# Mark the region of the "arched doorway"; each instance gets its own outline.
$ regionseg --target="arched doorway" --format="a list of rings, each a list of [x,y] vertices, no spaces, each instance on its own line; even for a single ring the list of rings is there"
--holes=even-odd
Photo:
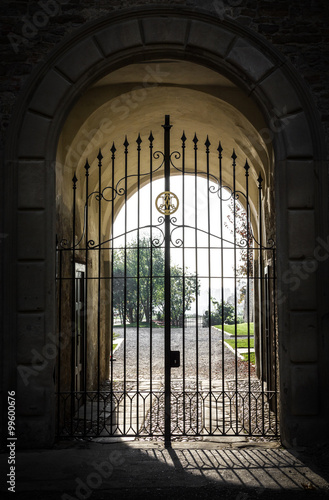
[[[314,259],[314,226],[318,235],[323,235],[325,225],[320,215],[325,205],[324,184],[321,180],[324,170],[321,163],[324,157],[318,120],[312,111],[313,105],[304,86],[277,52],[248,31],[231,22],[218,20],[196,11],[164,9],[162,17],[149,10],[131,13],[120,14],[91,24],[66,42],[32,77],[20,102],[9,133],[6,161],[16,175],[8,177],[7,192],[18,192],[18,198],[7,200],[7,222],[10,226],[9,233],[14,234],[17,220],[19,227],[29,227],[29,234],[20,231],[8,247],[9,253],[17,258],[16,275],[6,279],[13,284],[6,297],[6,309],[9,313],[5,340],[12,349],[5,362],[5,388],[14,385],[21,396],[18,412],[22,414],[21,425],[26,442],[44,445],[53,441],[54,433],[54,410],[53,361],[48,356],[41,379],[35,367],[33,349],[42,352],[50,336],[55,330],[54,252],[47,243],[54,237],[54,213],[55,159],[59,137],[65,118],[79,94],[102,76],[137,59],[171,58],[186,59],[216,69],[249,92],[263,114],[274,145],[275,161],[269,175],[275,175],[276,203],[276,218],[279,247],[278,277],[282,300],[279,305],[280,360],[281,402],[281,426],[283,438],[288,442],[305,443],[311,434],[324,432],[327,403],[321,396],[325,381],[325,356],[318,348],[318,331],[314,323],[321,318],[323,303],[315,272],[309,273],[307,282],[301,278],[297,289],[290,287],[297,259]],[[304,323],[310,324],[312,334],[308,336],[313,349],[293,349],[298,343],[297,329],[305,336]],[[34,438],[40,416],[48,424],[38,434],[39,444]],[[24,334],[27,328],[45,332],[34,340]],[[12,334],[19,325],[17,366],[15,358],[16,343]],[[28,298],[24,291],[31,282],[34,288]],[[304,180],[302,191],[297,189],[301,175]],[[25,405],[24,398],[36,401],[34,405]],[[300,255],[301,243],[306,250]],[[27,110],[22,117],[21,109]]]
[[[154,150],[153,132],[149,134],[147,151],[149,162],[142,154],[143,137],[137,136],[137,156],[131,158],[127,135],[124,142],[124,176],[116,165],[116,147],[114,141],[111,150],[110,185],[103,184],[103,175],[110,175],[103,167],[103,153],[98,153],[98,187],[89,191],[90,164],[86,159],[84,209],[77,235],[77,176],[73,177],[72,239],[60,239],[58,246],[58,271],[60,330],[61,339],[58,361],[58,435],[85,436],[163,437],[168,447],[172,438],[235,435],[276,436],[278,432],[277,405],[277,357],[275,287],[275,253],[273,243],[263,245],[262,190],[263,179],[259,173],[256,188],[259,193],[259,208],[257,214],[258,230],[252,228],[252,203],[249,194],[254,188],[248,161],[238,170],[234,149],[232,156],[232,173],[229,185],[225,185],[221,142],[212,154],[208,135],[205,141],[205,159],[196,134],[192,138],[194,161],[190,158],[186,134],[182,131],[180,151],[171,149],[171,126],[169,114],[163,125],[165,131],[163,150]],[[114,334],[122,333],[121,366],[113,356]],[[118,230],[114,223],[116,209],[121,198],[125,200],[124,215]],[[128,194],[137,192],[135,211],[128,210]],[[65,363],[69,342],[71,346],[70,381],[65,373],[68,368]],[[110,207],[110,231],[103,230],[108,203]],[[243,299],[246,307],[245,321],[239,316],[238,304]],[[231,218],[223,216],[223,204],[231,203]],[[187,325],[187,313],[195,301],[194,319]],[[245,365],[240,362],[243,343],[248,360]],[[242,171],[245,177],[245,188],[237,188]],[[63,308],[69,304],[72,311],[72,323],[67,321],[69,315]],[[141,180],[150,184],[148,193],[141,186]],[[119,327],[114,325],[115,312],[121,319]],[[233,343],[233,356],[225,349]],[[206,300],[207,309],[202,311],[201,300]],[[162,178],[159,188],[152,178]],[[255,376],[255,362],[261,383]],[[81,264],[84,268],[83,279],[79,271]],[[93,197],[97,208],[93,210]]]

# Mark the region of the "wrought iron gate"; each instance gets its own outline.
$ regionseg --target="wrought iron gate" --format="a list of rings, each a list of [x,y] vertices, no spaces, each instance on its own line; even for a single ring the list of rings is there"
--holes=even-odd
[[[262,177],[251,178],[248,162],[241,168],[233,151],[230,169],[225,165],[220,141],[214,156],[208,136],[201,152],[195,134],[190,151],[184,132],[181,138],[180,151],[170,151],[171,125],[169,115],[164,118],[164,151],[155,151],[152,132],[148,138],[147,155],[142,152],[142,138],[138,136],[135,158],[129,157],[129,142],[125,139],[121,164],[117,165],[117,151],[113,142],[108,165],[99,150],[97,169],[86,161],[84,178],[73,177],[73,196],[71,236],[57,242],[58,326],[59,333],[57,367],[57,432],[59,437],[71,436],[104,437],[123,436],[164,438],[167,447],[176,438],[218,435],[278,436],[277,349],[275,293],[275,250],[273,241],[264,245],[264,218],[262,204]],[[253,213],[249,196],[250,187],[258,190],[258,213]]]

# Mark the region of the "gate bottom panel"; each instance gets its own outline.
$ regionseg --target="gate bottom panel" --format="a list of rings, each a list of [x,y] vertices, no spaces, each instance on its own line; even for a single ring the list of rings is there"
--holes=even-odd
[[[163,437],[165,432],[165,390],[150,391],[122,390],[110,392],[62,392],[57,394],[57,433],[59,438],[75,437]],[[272,391],[237,391],[232,389],[224,391],[171,391],[171,437],[224,436],[263,436],[274,437],[278,436],[278,421],[276,408],[277,394]]]

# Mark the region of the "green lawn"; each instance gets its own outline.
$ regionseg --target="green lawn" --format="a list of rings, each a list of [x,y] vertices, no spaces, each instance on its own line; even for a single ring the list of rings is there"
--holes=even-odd
[[[113,352],[115,350],[118,344],[113,344]]]
[[[248,348],[248,339],[238,339],[237,342],[237,347],[240,348]],[[235,348],[235,340],[233,339],[225,339],[225,342],[228,343],[231,347]],[[250,356],[250,363],[254,365],[255,365],[255,353],[251,351]],[[243,355],[242,353],[243,358],[247,361],[249,361],[249,357],[248,353],[244,353]],[[254,338],[250,338],[250,348],[254,348]]]
[[[254,365],[255,365],[255,354],[256,353],[252,352],[250,354],[250,363]],[[242,355],[246,361],[249,361],[248,357],[248,353],[244,353],[246,354],[242,354]]]
[[[237,335],[248,335],[248,324],[246,323],[240,323],[242,324],[237,324]],[[224,331],[231,334],[235,334],[235,325],[224,325]],[[250,335],[254,335],[254,323],[250,323]],[[215,327],[221,330],[222,325],[216,325]]]
[[[248,339],[238,339],[237,342],[237,347],[240,348],[248,348]],[[233,339],[225,339],[225,342],[229,344],[231,347],[235,348],[235,340]],[[254,338],[250,338],[250,348],[254,348]]]

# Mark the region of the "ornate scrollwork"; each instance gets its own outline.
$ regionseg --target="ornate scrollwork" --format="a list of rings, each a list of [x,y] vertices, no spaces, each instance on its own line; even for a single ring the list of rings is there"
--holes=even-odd
[[[170,155],[170,163],[176,171],[182,172],[182,169],[178,168],[174,163],[172,159],[173,157],[175,160],[179,160],[181,157],[181,153],[178,151],[173,151]]]
[[[111,202],[115,200],[117,196],[121,196],[125,194],[125,189],[123,188],[119,188],[119,190],[116,189],[110,186],[108,186],[104,188],[102,192],[102,199],[103,197],[104,201]],[[113,193],[111,198],[107,198],[104,194],[107,190],[111,190],[112,192]]]
[[[151,242],[152,246],[157,248],[162,246],[164,242],[165,238],[165,236],[163,232],[160,228],[157,227],[161,234],[161,238],[157,237],[153,238]]]
[[[59,241],[58,246],[59,248],[66,249],[68,248],[68,244],[69,244],[67,239],[65,238],[63,238],[63,239]]]
[[[275,242],[273,238],[271,238],[267,240],[267,241],[268,246],[269,244],[268,249],[275,249]]]
[[[95,248],[96,244],[95,241],[91,239],[91,241],[90,239],[87,243],[87,248],[90,249]]]

